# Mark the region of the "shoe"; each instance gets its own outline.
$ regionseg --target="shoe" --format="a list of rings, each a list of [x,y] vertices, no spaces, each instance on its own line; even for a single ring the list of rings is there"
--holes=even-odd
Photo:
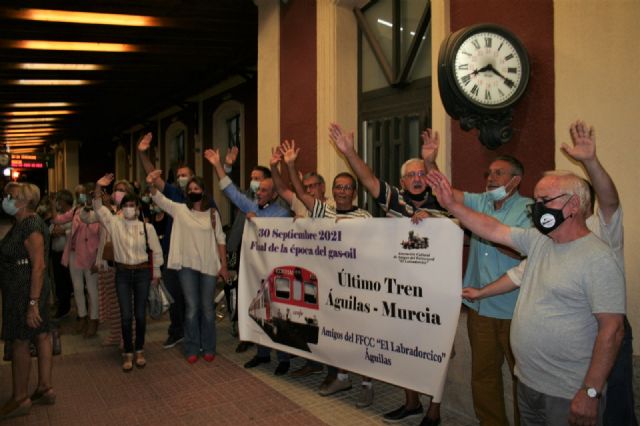
[[[91,338],[96,336],[99,323],[99,319],[90,319],[87,324],[86,330],[84,333],[84,338]]]
[[[70,312],[69,308],[68,310],[64,311],[57,311],[53,318],[56,320],[60,320],[65,318],[69,316]]]
[[[426,416],[425,416],[419,426],[439,426],[441,422],[441,418],[433,419]]]
[[[123,356],[122,370],[125,372],[131,372],[133,368],[133,357],[134,357],[133,353],[124,353]]]
[[[37,390],[32,394],[30,398],[33,404],[51,405],[55,404],[56,399],[56,395],[51,387],[43,391]]]
[[[166,349],[172,348],[175,346],[179,343],[183,341],[183,337],[182,336],[178,337],[174,336],[169,336],[166,340],[163,345],[163,348]]]
[[[331,382],[324,388],[319,391],[319,395],[324,396],[328,396],[343,391],[350,390],[352,387],[351,379],[344,380],[340,380],[336,378],[336,379]]]
[[[237,346],[235,350],[236,353],[240,353],[244,352],[249,348],[255,344],[253,342],[245,341],[241,341]]]
[[[144,356],[144,351],[140,350],[135,352],[135,366],[138,368],[144,368],[146,365],[146,360]]]
[[[80,334],[84,335],[86,332],[88,326],[87,317],[85,316],[86,317],[78,318],[75,331],[75,334]]]
[[[196,355],[191,355],[187,357],[187,362],[190,364],[195,364],[198,360],[198,356]]]
[[[357,408],[364,408],[369,406],[372,404],[374,397],[374,393],[373,386],[366,386],[362,385],[360,395],[358,400],[355,404]]]
[[[326,389],[333,381],[337,379],[337,373],[334,373],[328,372],[325,378],[321,384],[318,390],[320,392]]]
[[[411,417],[422,416],[423,414],[423,409],[421,405],[414,409],[406,409],[404,405],[399,408],[383,415],[383,421],[386,423],[395,423]]]
[[[322,373],[323,369],[322,365],[312,365],[306,364],[298,370],[292,371],[289,375],[293,378],[300,378],[308,376],[314,374],[318,374]]]
[[[215,359],[215,355],[213,354],[205,354],[203,357],[203,359],[207,362],[213,362]]]
[[[250,369],[255,367],[261,364],[270,362],[270,357],[261,357],[257,355],[250,360],[244,364],[244,368]]]
[[[32,403],[28,397],[20,401],[15,401],[13,398],[6,402],[0,409],[0,420],[3,420],[11,418],[25,415],[29,414],[32,404]]]
[[[289,371],[290,366],[290,362],[288,361],[281,361],[277,366],[274,372],[274,375],[279,376],[281,376],[285,374]]]

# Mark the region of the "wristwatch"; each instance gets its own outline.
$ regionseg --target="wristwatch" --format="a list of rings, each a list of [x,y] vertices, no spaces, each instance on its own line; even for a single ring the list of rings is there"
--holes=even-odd
[[[31,306],[35,306],[39,304],[38,303],[39,299],[30,299],[29,301],[29,305]]]
[[[584,388],[586,393],[589,398],[596,399],[600,399],[600,398],[602,394],[599,392],[593,387],[589,387],[585,385]]]

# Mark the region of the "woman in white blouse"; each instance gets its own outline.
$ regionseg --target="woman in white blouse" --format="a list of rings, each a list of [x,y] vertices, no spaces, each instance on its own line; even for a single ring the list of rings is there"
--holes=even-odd
[[[109,209],[101,204],[102,187],[108,186],[113,180],[113,174],[107,174],[98,181],[94,193],[93,206],[99,220],[111,236],[116,267],[116,289],[120,310],[124,351],[122,369],[126,372],[132,371],[134,363],[136,367],[143,368],[146,364],[143,350],[146,327],[146,307],[150,283],[157,285],[160,277],[160,267],[163,262],[162,250],[154,227],[139,220],[140,203],[136,194],[126,193],[120,201],[121,215],[113,215]],[[135,361],[132,331],[133,316],[135,316]]]
[[[192,177],[186,185],[187,204],[176,203],[166,198],[153,184],[159,178],[161,170],[154,170],[147,177],[147,182],[151,187],[151,195],[154,203],[173,218],[173,223],[167,267],[177,270],[185,301],[184,349],[187,360],[190,364],[196,363],[201,349],[206,362],[215,360],[216,346],[215,313],[213,298],[218,275],[226,280],[228,276],[226,260],[225,236],[223,232],[220,217],[216,209],[210,207],[210,199],[204,191],[204,181],[198,177]]]

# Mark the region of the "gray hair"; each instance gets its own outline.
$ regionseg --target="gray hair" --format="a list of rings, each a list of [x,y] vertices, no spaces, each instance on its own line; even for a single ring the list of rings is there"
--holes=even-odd
[[[405,161],[402,165],[400,171],[400,177],[404,177],[406,169],[407,168],[409,164],[415,163],[419,163],[424,166],[424,162],[422,159],[418,158],[412,158],[410,159]]]
[[[572,172],[563,170],[553,170],[551,171],[544,172],[543,176],[550,176],[559,178],[562,189],[568,194],[575,195],[579,198],[580,211],[586,219],[590,215],[591,209],[591,196],[588,184],[584,179]]]

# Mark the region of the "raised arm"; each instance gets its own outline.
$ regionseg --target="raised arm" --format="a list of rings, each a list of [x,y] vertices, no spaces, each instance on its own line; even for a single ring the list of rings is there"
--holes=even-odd
[[[204,151],[204,156],[214,168],[219,179],[220,180],[227,176],[223,166],[221,163],[220,157],[219,150],[215,149],[208,149]]]
[[[423,141],[423,144],[421,148],[421,155],[424,162],[425,168],[427,172],[434,170],[438,170],[436,163],[438,153],[439,145],[439,136],[438,132],[428,128],[420,134]]]
[[[94,191],[93,200],[93,209],[97,216],[99,221],[107,230],[107,231],[111,232],[111,221],[113,216],[107,207],[103,206],[102,199],[102,189],[112,183],[114,179],[114,175],[111,173],[107,173],[96,182],[96,187]]]
[[[354,145],[354,137],[353,132],[346,134],[338,124],[332,123],[329,128],[329,135],[330,139],[336,147],[345,157],[359,180],[362,184],[371,194],[376,199],[380,193],[380,181],[368,166],[359,156],[355,150]]]
[[[284,157],[284,160],[287,165],[291,182],[297,197],[304,205],[308,211],[313,211],[315,203],[315,198],[306,192],[299,177],[295,162],[301,149],[296,148],[294,139],[290,141],[285,140],[282,144],[282,149]]]
[[[449,182],[443,174],[437,171],[431,171],[427,176],[427,180],[434,192],[441,206],[445,207],[449,212],[459,219],[463,226],[482,238],[507,246],[513,247],[513,243],[511,237],[511,229],[497,220],[489,216],[477,212],[467,207],[455,198],[453,191]]]
[[[281,176],[278,165],[282,159],[282,155],[280,147],[272,147],[272,155],[270,161],[270,166],[273,182],[277,192],[279,196],[283,199],[290,205],[291,205],[293,197],[293,193],[284,183]]]
[[[138,156],[143,167],[146,173],[148,174],[154,170],[155,170],[155,166],[149,157],[148,152],[152,138],[152,133],[148,132],[140,139],[137,146],[138,150]],[[163,179],[158,174],[158,178],[154,184],[157,186],[160,191],[163,191],[165,183]]]
[[[602,165],[597,157],[596,152],[595,131],[593,127],[588,127],[584,121],[578,120],[570,125],[570,134],[572,141],[572,146],[563,143],[562,148],[571,158],[582,163],[594,188],[600,209],[604,219],[608,223],[618,207],[620,202],[617,189],[612,179]]]

